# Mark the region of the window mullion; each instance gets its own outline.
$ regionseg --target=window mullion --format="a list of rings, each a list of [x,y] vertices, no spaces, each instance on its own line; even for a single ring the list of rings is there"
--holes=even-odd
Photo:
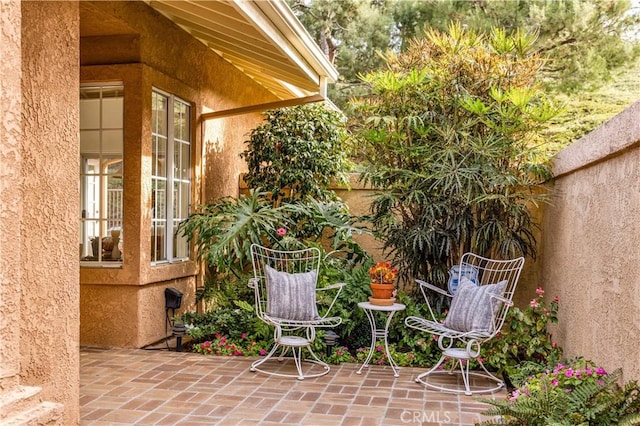
[[[174,118],[174,96],[168,96],[167,117],[167,167],[166,198],[166,233],[165,237],[166,245],[166,257],[168,261],[173,260],[173,216],[174,194],[173,188],[174,184]]]

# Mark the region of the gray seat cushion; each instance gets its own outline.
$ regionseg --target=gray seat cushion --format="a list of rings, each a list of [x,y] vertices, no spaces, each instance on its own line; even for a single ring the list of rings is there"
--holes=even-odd
[[[317,272],[294,273],[280,272],[267,265],[265,265],[267,293],[267,315],[277,318],[296,321],[307,321],[319,319],[320,317],[318,313],[316,302],[316,290]]]
[[[478,286],[467,278],[463,276],[459,281],[456,293],[453,297],[449,312],[445,318],[444,325],[451,329],[463,332],[468,332],[472,331],[481,332],[491,331],[493,327],[493,317],[500,307],[502,302],[491,297],[490,295],[503,296],[508,281],[502,281],[498,283]]]

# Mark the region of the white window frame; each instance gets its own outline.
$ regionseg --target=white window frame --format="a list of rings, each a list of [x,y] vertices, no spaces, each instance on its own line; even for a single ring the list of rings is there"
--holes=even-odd
[[[156,218],[155,206],[152,200],[151,226],[152,232],[152,244],[151,261],[152,265],[182,262],[190,260],[190,250],[186,239],[182,238],[185,244],[182,248],[186,256],[174,256],[174,238],[176,231],[174,222],[185,219],[188,214],[191,197],[192,170],[191,166],[192,146],[192,127],[191,112],[192,104],[170,93],[154,88],[152,92],[152,100],[154,93],[163,97],[167,100],[167,135],[162,135],[156,132],[152,122],[152,152],[155,148],[153,138],[159,136],[166,139],[166,153],[165,176],[151,174],[152,183],[151,188],[155,191],[154,181],[165,181],[165,213],[163,218]],[[176,101],[187,107],[188,128],[186,132],[189,140],[182,139],[176,140],[174,124]],[[188,145],[188,169],[186,173],[187,179],[175,177],[176,166],[174,162],[176,148],[184,144]],[[176,203],[180,203],[181,199],[175,200],[173,187],[177,183],[187,188],[186,206],[177,206],[185,208],[185,216],[176,218],[174,214]],[[161,259],[156,258],[157,237],[155,231],[158,225],[164,221],[164,250],[165,258]],[[154,157],[152,154],[152,162]]]
[[[83,251],[80,255],[80,266],[85,267],[113,267],[118,268],[122,267],[123,259],[121,251],[118,259],[112,260],[103,257],[102,243],[97,243],[97,256],[93,257],[92,241],[89,237],[90,222],[98,222],[92,226],[97,226],[98,230],[96,238],[100,241],[107,237],[112,238],[110,230],[114,230],[120,238],[119,248],[123,246],[122,237],[122,226],[124,222],[124,213],[123,196],[125,192],[124,165],[124,85],[123,82],[106,82],[86,83],[80,84],[80,90],[91,88],[103,90],[111,88],[117,88],[122,90],[122,127],[105,127],[103,123],[103,98],[101,92],[99,111],[99,124],[97,128],[83,128],[79,130],[98,131],[99,137],[99,150],[97,159],[100,166],[107,166],[109,155],[105,154],[103,147],[103,131],[122,130],[122,145],[120,151],[122,166],[121,174],[122,184],[120,198],[121,202],[119,214],[120,218],[109,218],[108,210],[112,207],[108,203],[109,192],[106,181],[109,177],[109,173],[104,170],[100,170],[94,174],[86,174],[83,163],[84,154],[80,153],[80,183],[81,187],[79,240]],[[96,217],[87,217],[87,195],[92,194],[98,205],[93,209],[97,211]],[[119,222],[117,226],[109,228],[109,222]]]

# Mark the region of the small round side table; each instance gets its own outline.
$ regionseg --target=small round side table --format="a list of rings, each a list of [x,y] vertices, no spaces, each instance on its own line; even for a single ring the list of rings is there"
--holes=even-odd
[[[371,335],[372,337],[371,346],[367,357],[363,364],[356,373],[361,374],[363,368],[368,367],[371,359],[375,350],[375,345],[378,338],[383,338],[386,354],[390,365],[394,373],[394,377],[399,377],[398,366],[393,359],[389,350],[388,341],[388,329],[393,316],[396,312],[404,310],[407,307],[403,304],[397,303],[390,305],[375,305],[368,302],[360,302],[357,306],[363,309],[369,320],[371,328]],[[378,329],[375,321],[374,312],[384,312],[388,315],[383,329]]]

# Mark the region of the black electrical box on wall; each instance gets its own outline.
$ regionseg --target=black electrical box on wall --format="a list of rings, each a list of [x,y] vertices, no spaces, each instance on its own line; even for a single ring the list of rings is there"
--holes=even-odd
[[[176,309],[180,308],[182,300],[183,293],[174,288],[170,287],[165,289],[165,304],[166,309]]]

